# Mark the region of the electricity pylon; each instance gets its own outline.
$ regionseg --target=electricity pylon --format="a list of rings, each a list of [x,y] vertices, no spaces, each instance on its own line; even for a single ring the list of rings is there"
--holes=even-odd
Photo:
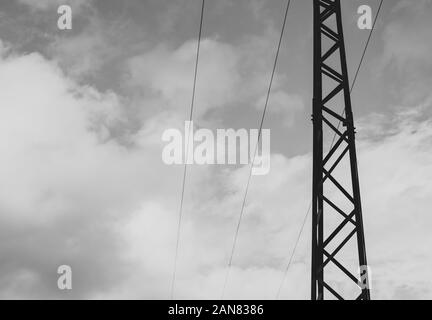
[[[354,126],[342,23],[340,0],[314,0],[314,35],[313,124],[313,181],[312,218],[312,255],[311,290],[312,300],[323,300],[328,293],[338,299],[356,299],[370,300],[370,294],[358,173]],[[324,151],[324,147],[331,149],[327,152]],[[340,272],[344,277],[337,276]]]

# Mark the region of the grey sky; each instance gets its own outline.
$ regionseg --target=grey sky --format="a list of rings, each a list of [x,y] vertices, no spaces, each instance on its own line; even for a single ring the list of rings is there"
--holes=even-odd
[[[163,144],[160,138],[165,129],[179,127],[188,118],[200,8],[199,0],[102,0],[2,0],[0,6],[0,258],[0,298],[168,298],[175,247],[175,233],[183,168],[166,166],[161,160]],[[427,278],[432,262],[429,207],[432,189],[431,103],[432,65],[429,54],[432,50],[432,0],[386,0],[352,97],[358,132],[359,157],[368,254],[374,277],[373,298],[432,298],[432,283]],[[264,128],[272,129],[272,167],[269,176],[253,178],[226,298],[275,298],[286,263],[310,200],[311,182],[312,1],[293,0]],[[196,98],[195,125],[208,128],[258,128],[286,0],[213,0],[206,4]],[[248,167],[192,166],[187,182],[176,294],[178,298],[219,298],[247,176]],[[369,32],[357,28],[357,7],[368,3],[376,14],[378,0],[343,0],[344,28],[351,81]],[[309,221],[280,297],[290,299],[307,299],[309,295]],[[57,290],[57,266],[69,263],[73,270],[73,291],[65,292]],[[60,32],[57,27],[57,9],[59,4],[70,4],[73,9],[73,30]]]

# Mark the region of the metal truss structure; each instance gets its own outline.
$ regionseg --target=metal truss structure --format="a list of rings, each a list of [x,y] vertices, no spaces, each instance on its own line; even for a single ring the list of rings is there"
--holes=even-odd
[[[312,218],[312,251],[311,290],[312,300],[323,300],[327,298],[369,300],[370,294],[362,214],[353,117],[343,31],[340,0],[314,0],[314,46],[313,113],[313,181]],[[357,292],[351,297],[345,297],[340,291],[348,285],[354,285],[350,293]],[[357,272],[350,271],[346,264],[355,265]],[[333,228],[324,222],[337,220]],[[355,257],[345,262],[344,259],[350,254]],[[330,265],[335,272],[328,272]],[[325,152],[323,147],[329,147],[329,151]],[[337,271],[343,276],[335,277]],[[337,172],[341,173],[341,178],[337,177]]]

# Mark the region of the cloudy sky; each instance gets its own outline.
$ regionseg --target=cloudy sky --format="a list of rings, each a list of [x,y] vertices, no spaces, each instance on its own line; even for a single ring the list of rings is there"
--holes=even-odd
[[[0,298],[104,299],[108,298],[169,299],[176,240],[176,233],[183,167],[163,164],[161,136],[165,129],[182,127],[189,113],[200,11],[200,0],[0,0]],[[432,197],[432,59],[432,0],[386,0],[352,97],[357,130],[359,164],[368,257],[373,273],[373,299],[432,299],[432,283],[429,276],[432,265],[430,204]],[[293,0],[264,128],[271,129],[272,167],[268,176],[253,176],[225,298],[275,299],[289,258],[311,198],[312,1]],[[282,0],[214,0],[206,3],[194,118],[197,127],[216,128],[258,128],[286,2]],[[220,298],[249,168],[245,166],[191,166],[186,184],[183,218],[175,294],[175,298]],[[281,291],[281,299],[308,299],[310,295],[310,223],[309,219]],[[377,10],[377,0],[342,0],[349,71],[352,79],[369,31],[357,29],[357,7],[366,4]],[[73,290],[63,292],[57,288],[57,266],[70,265],[73,271]],[[73,9],[73,30],[59,31],[57,7],[68,3]]]

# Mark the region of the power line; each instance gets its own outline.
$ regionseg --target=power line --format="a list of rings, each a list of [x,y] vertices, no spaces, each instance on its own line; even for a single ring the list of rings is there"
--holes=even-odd
[[[189,152],[190,130],[189,130],[188,134],[188,138],[186,144],[185,155],[186,153],[183,175],[182,186],[181,199],[180,203],[178,223],[177,228],[176,250],[175,252],[174,267],[171,284],[171,299],[173,299],[174,295],[175,284],[177,268],[177,264],[179,248],[183,208],[185,188],[186,183],[188,158]],[[196,58],[193,83],[192,97],[191,101],[189,121],[192,122],[193,118],[194,105],[195,101],[195,97],[197,78],[200,49],[202,32],[204,11],[205,4],[205,0],[202,0],[202,4],[200,21],[197,50],[196,53]]]
[[[289,260],[288,264],[286,268],[280,285],[278,291],[277,295],[277,299],[279,299],[282,288],[285,281],[286,276],[292,263],[299,241],[304,230],[305,225],[312,206],[312,202],[311,201],[308,209],[304,218],[303,223],[301,227],[294,247]],[[373,24],[372,28],[370,32],[367,40],[358,66],[352,84],[350,88],[350,94],[352,93],[362,65],[372,36],[374,29],[375,31],[375,26],[380,13],[384,0],[380,0],[380,3]],[[330,148],[330,150],[333,148],[337,134],[335,131],[333,138]],[[341,123],[339,119],[337,129],[339,130]],[[345,109],[342,114],[342,117],[345,116]]]
[[[256,146],[252,161],[251,161],[249,174],[244,195],[238,222],[237,225],[233,243],[229,261],[223,287],[222,296],[223,300],[224,296],[234,255],[240,228],[244,212],[246,201],[251,179],[253,167],[258,149],[259,143],[261,139],[263,126],[270,96],[274,78],[282,42],[288,14],[290,6],[291,0],[288,0],[286,8],[279,40],[276,53],[272,71],[269,85],[266,97],[264,108],[261,119],[260,124],[258,137]]]
[[[352,84],[350,88],[350,94],[351,94],[354,88],[362,65],[369,45],[374,29],[383,4],[383,0],[381,0],[373,23],[372,28],[370,32],[364,49],[357,69]],[[330,149],[332,148],[335,142],[335,139],[337,135],[335,131]],[[337,129],[339,130],[341,123],[340,119],[338,122]],[[342,114],[342,117],[345,116],[345,109]]]
[[[368,37],[364,50],[362,54],[360,62],[356,71],[356,72],[352,85],[350,89],[350,94],[353,90],[357,79],[363,62],[369,45],[373,32],[375,28],[376,23],[382,7],[383,3],[384,0],[381,0],[377,12],[376,16],[374,20],[373,25]]]
[[[312,206],[312,202],[311,202],[308,209],[303,221],[300,231],[298,235],[292,252],[290,257],[283,277],[278,290],[276,300],[278,300],[280,296],[285,280],[286,276],[291,265],[293,260],[293,258],[297,248],[307,221],[307,219],[311,210]]]

